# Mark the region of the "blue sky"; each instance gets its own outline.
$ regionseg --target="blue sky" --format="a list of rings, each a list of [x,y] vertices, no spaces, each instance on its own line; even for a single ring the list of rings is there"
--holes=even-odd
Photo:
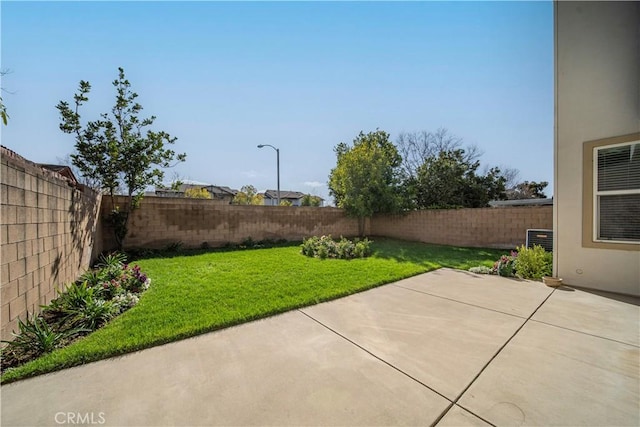
[[[386,130],[394,141],[399,132],[445,129],[484,150],[483,164],[519,168],[521,180],[550,181],[547,194],[552,193],[553,159],[553,2],[44,2],[1,2],[1,69],[12,71],[2,79],[4,101],[10,116],[9,125],[2,128],[2,144],[35,162],[54,162],[73,152],[74,138],[59,131],[58,101],[71,101],[81,79],[90,81],[93,88],[83,116],[93,119],[111,109],[115,95],[111,83],[122,66],[147,115],[157,116],[154,128],[177,136],[176,151],[187,153],[187,161],[167,172],[168,179],[176,173],[184,178],[237,188],[249,183],[261,190],[276,187],[275,151],[255,147],[261,143],[280,147],[281,189],[314,193],[328,199],[327,178],[336,161],[333,147],[341,142],[351,142],[360,131]]]

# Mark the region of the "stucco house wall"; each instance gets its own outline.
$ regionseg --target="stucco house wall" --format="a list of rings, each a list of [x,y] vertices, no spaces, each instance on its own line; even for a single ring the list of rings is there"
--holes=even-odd
[[[591,227],[589,218],[584,218],[591,200],[585,174],[590,166],[584,158],[585,142],[640,133],[640,2],[583,2],[555,1],[555,143],[554,216],[555,242],[554,273],[568,284],[578,286],[635,295],[640,295],[640,245],[603,245],[589,248],[592,235],[585,227]]]

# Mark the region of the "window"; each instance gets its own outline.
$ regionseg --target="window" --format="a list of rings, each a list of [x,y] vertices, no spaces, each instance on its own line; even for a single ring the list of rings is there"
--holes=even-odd
[[[635,141],[593,147],[593,242],[640,244],[640,141]]]

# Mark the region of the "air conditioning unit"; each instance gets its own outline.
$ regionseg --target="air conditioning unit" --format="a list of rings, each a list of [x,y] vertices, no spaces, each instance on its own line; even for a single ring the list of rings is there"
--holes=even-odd
[[[535,245],[539,245],[543,247],[547,252],[553,252],[553,230],[547,229],[527,229],[526,246],[527,248],[531,248]]]

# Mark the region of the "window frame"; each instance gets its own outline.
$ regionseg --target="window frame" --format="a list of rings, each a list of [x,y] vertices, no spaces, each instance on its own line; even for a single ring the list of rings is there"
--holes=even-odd
[[[640,251],[640,241],[599,239],[599,197],[611,195],[640,194],[640,189],[624,190],[608,190],[598,191],[597,180],[598,152],[604,149],[640,143],[640,132],[627,135],[585,142],[583,146],[583,232],[582,247],[609,249]]]

